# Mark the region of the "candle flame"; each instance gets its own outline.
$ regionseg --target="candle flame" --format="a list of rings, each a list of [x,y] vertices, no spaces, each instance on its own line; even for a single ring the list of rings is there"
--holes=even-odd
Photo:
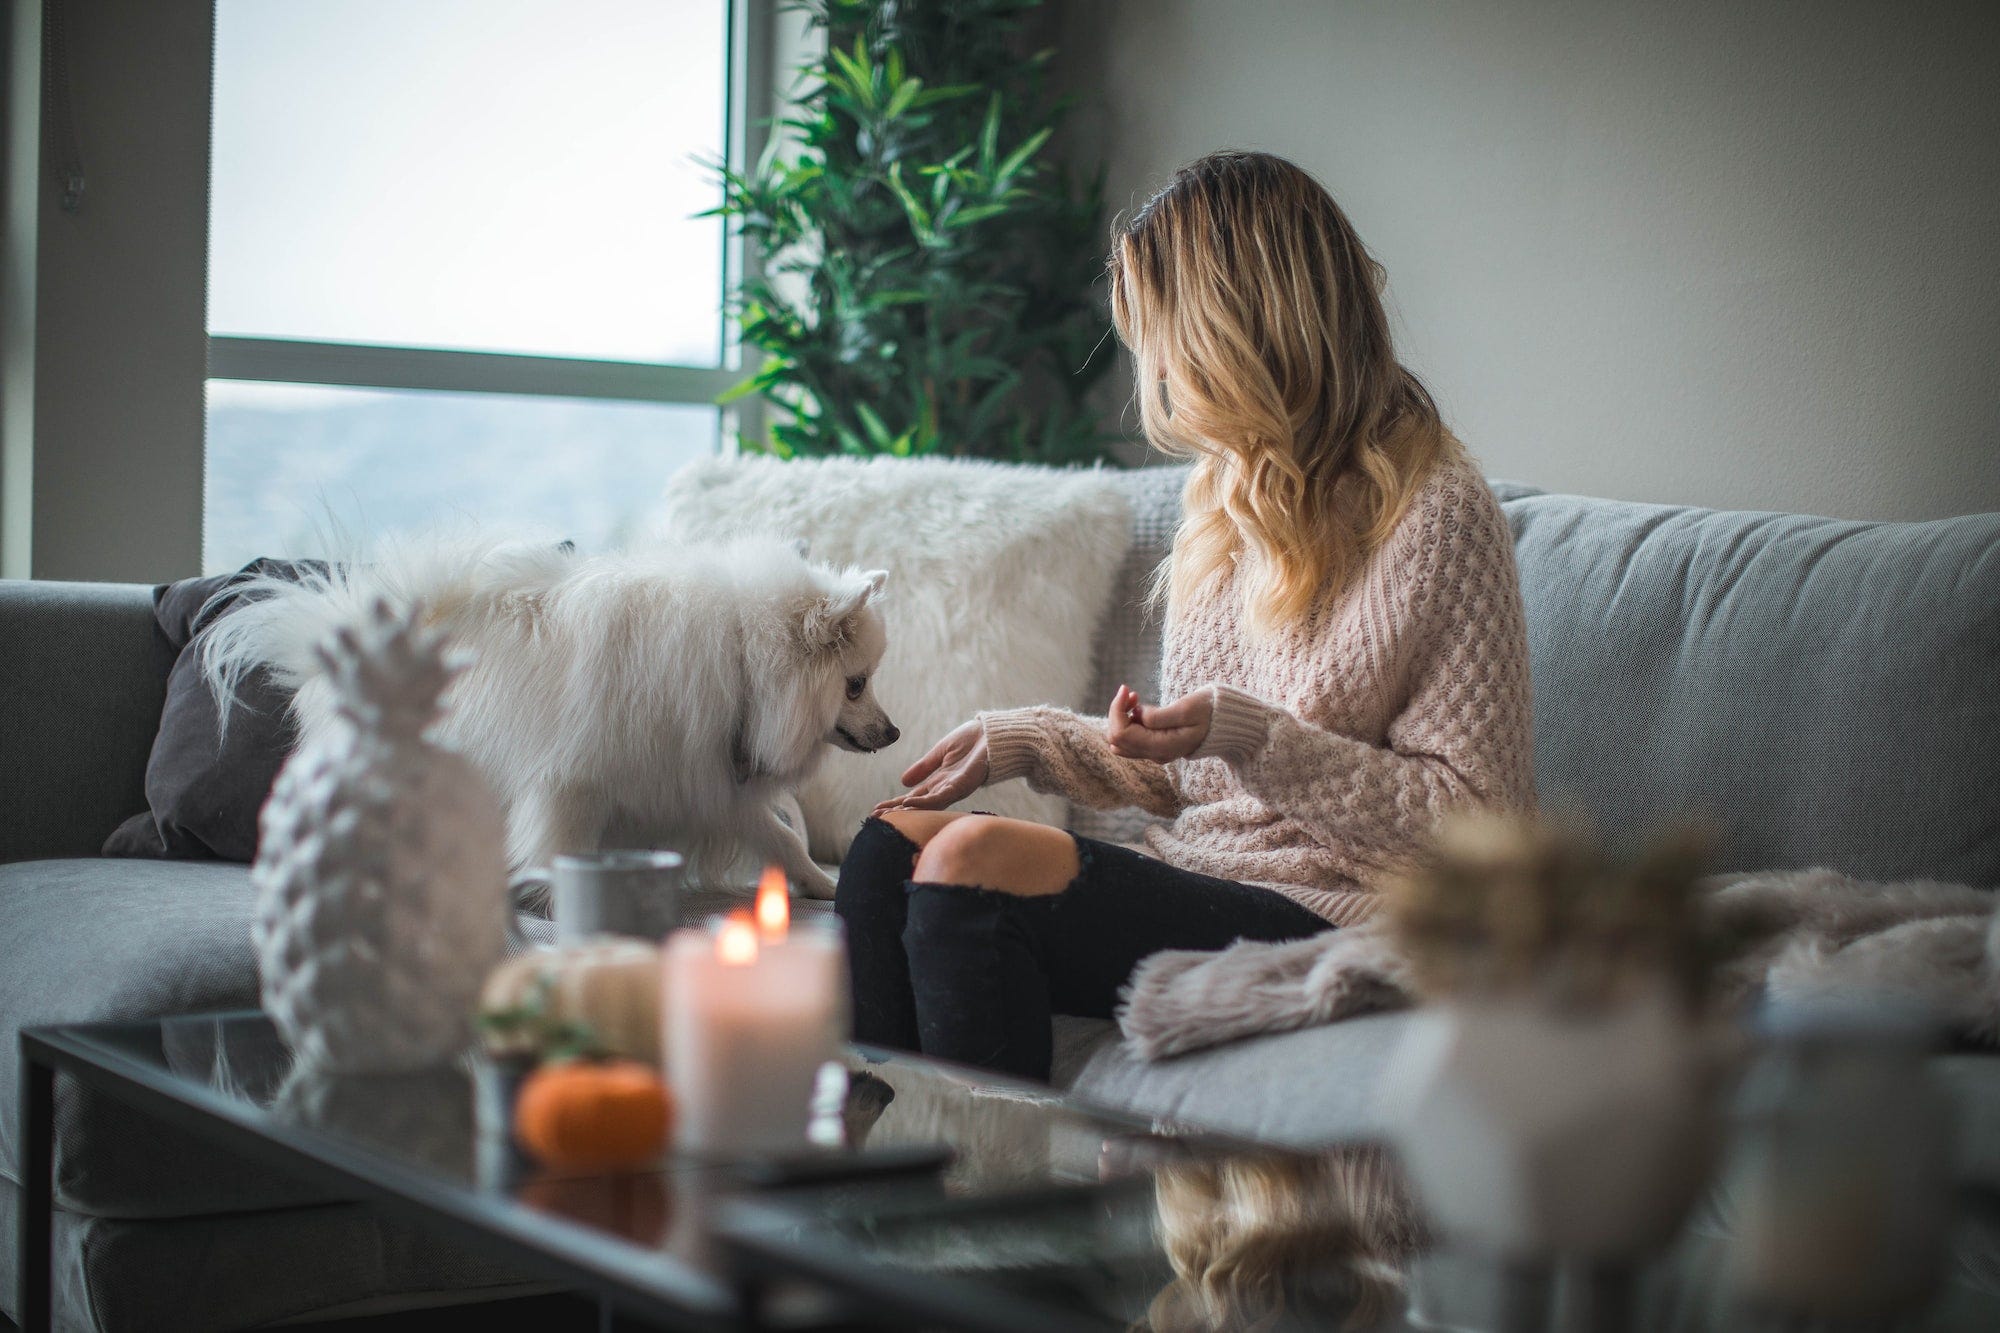
[[[757,931],[749,914],[742,912],[730,913],[721,925],[716,936],[716,955],[719,962],[729,966],[747,966],[755,963],[759,951]]]
[[[766,941],[784,939],[788,932],[789,920],[789,893],[787,881],[782,868],[776,865],[768,865],[763,872],[755,898],[755,917],[759,932]]]

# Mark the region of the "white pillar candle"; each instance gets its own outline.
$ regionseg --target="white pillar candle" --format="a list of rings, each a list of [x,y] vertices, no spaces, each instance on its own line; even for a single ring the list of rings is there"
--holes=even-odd
[[[667,938],[663,970],[663,1030],[667,1078],[678,1103],[678,1147],[708,1156],[779,1153],[805,1150],[815,1080],[821,1065],[837,1056],[844,1010],[845,960],[839,921],[830,918],[789,924],[780,875],[776,907],[767,891],[756,914],[739,913],[706,926],[680,930]]]

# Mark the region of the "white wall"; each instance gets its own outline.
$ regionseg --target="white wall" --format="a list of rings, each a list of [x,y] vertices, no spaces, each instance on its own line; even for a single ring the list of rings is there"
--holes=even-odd
[[[1219,147],[1266,148],[1300,161],[1328,185],[1389,271],[1407,361],[1422,373],[1489,472],[1561,489],[1624,498],[1903,519],[2000,508],[2000,4],[1559,0],[1425,0],[1400,4],[1318,0],[1070,0],[1062,34],[1064,77],[1081,99],[1079,137],[1104,149],[1113,207],[1136,207],[1176,165]]]

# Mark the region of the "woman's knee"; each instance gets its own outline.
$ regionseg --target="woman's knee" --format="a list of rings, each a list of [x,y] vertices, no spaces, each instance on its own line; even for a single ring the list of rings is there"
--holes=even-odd
[[[1035,896],[1059,892],[1077,875],[1078,863],[1073,838],[1057,830],[1014,820],[990,816],[968,816],[938,830],[921,848],[913,878],[924,883],[973,886],[1016,895]]]
[[[879,821],[892,827],[919,849],[925,846],[942,830],[952,824],[973,817],[964,812],[911,809],[895,809],[873,816],[869,822]]]

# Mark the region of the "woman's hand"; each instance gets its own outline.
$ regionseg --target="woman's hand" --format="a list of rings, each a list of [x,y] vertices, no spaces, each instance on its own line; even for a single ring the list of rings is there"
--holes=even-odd
[[[1129,687],[1121,685],[1109,708],[1108,737],[1112,750],[1122,757],[1148,759],[1163,763],[1192,755],[1207,738],[1214,709],[1210,691],[1197,691],[1167,705],[1144,706]]]
[[[875,815],[895,809],[943,809],[983,787],[990,771],[988,747],[983,724],[975,717],[951,732],[901,774],[901,782],[912,789],[901,796],[882,801],[875,809]]]

